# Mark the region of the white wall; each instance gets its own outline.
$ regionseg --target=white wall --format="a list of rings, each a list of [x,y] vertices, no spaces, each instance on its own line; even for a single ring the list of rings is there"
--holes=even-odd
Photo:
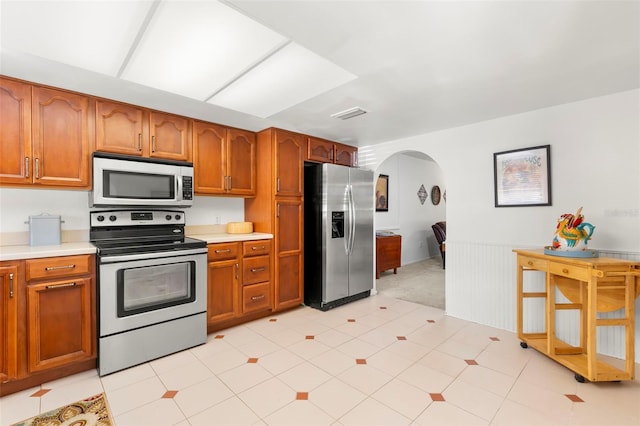
[[[0,233],[28,232],[29,226],[25,223],[30,215],[49,214],[61,215],[63,221],[62,230],[89,230],[89,224],[88,191],[32,189],[0,188]],[[244,200],[240,198],[229,198],[196,196],[192,207],[184,210],[188,225],[214,225],[218,219],[222,224],[233,221],[244,221]]]
[[[586,221],[597,226],[589,248],[607,251],[607,255],[640,260],[640,89],[610,95],[404,139],[358,149],[360,165],[374,170],[388,158],[398,152],[413,150],[428,154],[442,168],[447,190],[447,242],[446,309],[450,315],[505,329],[515,330],[515,257],[512,248],[542,247],[551,243],[557,218],[564,212],[574,212],[582,206]],[[494,208],[493,152],[551,144],[552,206]],[[636,362],[640,361],[640,327],[636,327]],[[605,343],[602,351],[618,356],[621,352]],[[640,325],[640,301],[636,300],[636,323]]]
[[[432,231],[431,226],[435,222],[446,219],[446,203],[442,197],[439,205],[433,205],[430,194],[433,186],[438,185],[443,195],[446,188],[441,169],[431,158],[422,154],[420,159],[413,155],[397,154],[385,160],[376,170],[376,180],[379,174],[389,175],[389,208],[387,212],[375,212],[375,224],[376,230],[390,230],[402,236],[402,255],[401,264],[408,264],[436,256],[440,256],[439,248]],[[425,202],[421,204],[417,194],[421,184],[425,186],[428,196]]]

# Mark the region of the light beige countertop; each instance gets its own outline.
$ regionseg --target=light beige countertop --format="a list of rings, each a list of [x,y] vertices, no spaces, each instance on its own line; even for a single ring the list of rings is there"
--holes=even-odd
[[[193,238],[206,241],[208,244],[215,243],[233,242],[240,241],[260,240],[267,239],[273,239],[273,234],[253,232],[251,233],[236,234],[222,233],[214,233],[192,234],[187,234],[187,236]]]
[[[33,246],[27,245],[20,245],[0,246],[0,261],[16,260],[38,258],[52,257],[85,254],[96,254],[96,247],[89,242],[65,242],[58,245]]]

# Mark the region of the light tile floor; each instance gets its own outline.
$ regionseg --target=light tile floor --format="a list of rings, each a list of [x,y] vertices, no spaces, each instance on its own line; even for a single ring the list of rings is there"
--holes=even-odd
[[[640,380],[616,383],[577,383],[573,373],[532,349],[522,349],[513,333],[449,317],[440,309],[381,295],[377,295],[325,312],[303,307],[212,334],[206,344],[101,378],[92,370],[26,390],[0,399],[0,424],[6,425],[101,392],[105,392],[117,425],[387,425],[640,425]]]

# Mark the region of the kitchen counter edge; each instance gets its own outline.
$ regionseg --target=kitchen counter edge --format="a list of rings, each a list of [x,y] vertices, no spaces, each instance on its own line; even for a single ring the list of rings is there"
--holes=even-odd
[[[5,261],[31,259],[86,254],[96,254],[96,247],[89,242],[70,242],[68,243],[62,243],[58,245],[35,246],[25,245],[0,246],[0,261]]]
[[[207,244],[218,243],[232,242],[241,241],[246,241],[266,239],[273,239],[273,235],[266,233],[259,233],[255,232],[253,233],[234,234],[224,233],[196,234],[187,234],[188,237],[206,241]]]

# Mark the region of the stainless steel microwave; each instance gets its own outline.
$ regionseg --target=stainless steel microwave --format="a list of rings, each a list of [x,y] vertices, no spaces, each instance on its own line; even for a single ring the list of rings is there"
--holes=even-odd
[[[95,152],[93,156],[93,190],[89,192],[89,207],[98,207],[127,206],[136,207],[163,207],[167,206],[190,207],[193,203],[193,163],[168,160],[159,160]]]

